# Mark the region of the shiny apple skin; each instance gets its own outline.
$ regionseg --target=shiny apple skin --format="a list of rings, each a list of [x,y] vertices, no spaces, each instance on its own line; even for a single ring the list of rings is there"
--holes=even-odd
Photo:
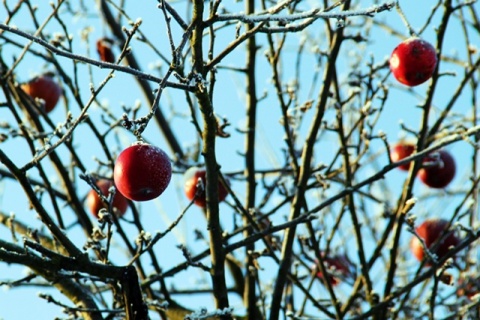
[[[342,280],[333,274],[340,275],[344,277],[351,274],[350,266],[351,268],[351,263],[346,255],[340,254],[339,255],[329,256],[324,257],[324,263],[327,270],[332,273],[328,275],[328,279],[332,286],[337,286]],[[319,269],[319,268],[316,264],[314,267],[316,271],[316,277],[322,280],[324,279],[323,274]]]
[[[194,204],[202,208],[206,208],[206,170],[202,168],[195,167],[191,167],[185,172],[184,179],[184,191],[187,198],[192,201],[195,197]],[[225,200],[228,194],[228,191],[223,184],[219,180],[218,185],[218,201],[220,202]],[[195,198],[197,191],[197,186],[198,180],[202,180],[204,188],[204,190]]]
[[[115,57],[113,53],[112,48],[113,40],[106,38],[100,38],[96,43],[97,53],[99,54],[100,60],[105,62],[114,63],[115,61]]]
[[[415,150],[415,145],[411,143],[401,142],[402,143],[398,143],[392,148],[391,153],[391,158],[393,162],[397,162],[404,159],[405,158],[411,156]],[[403,171],[407,171],[409,170],[412,163],[410,161],[409,163],[403,164],[397,167],[399,169]]]
[[[170,182],[172,173],[172,168],[170,160],[165,152],[161,149],[152,145],[144,143],[136,143],[121,152],[115,164],[114,171],[114,182],[119,192],[128,199],[136,201],[147,201],[156,198],[162,194],[168,186]]]
[[[87,206],[92,214],[98,219],[98,213],[102,208],[108,209],[108,205],[104,203],[96,191],[92,189],[89,192],[86,199],[87,203]],[[114,196],[112,206],[114,209],[114,213],[119,217],[124,215],[128,208],[128,201],[122,194],[117,191]],[[109,189],[113,186],[113,182],[105,179],[101,179],[96,182],[97,186],[101,192],[107,198],[109,194]]]
[[[460,240],[455,233],[447,229],[449,225],[449,221],[442,219],[430,219],[423,222],[422,224],[415,228],[416,233],[422,238],[426,246],[429,250],[439,239],[444,239],[440,243],[436,245],[436,249],[431,252],[436,254],[439,259],[443,258],[449,251],[449,248],[457,246],[460,242]],[[418,238],[414,236],[410,243],[410,248],[414,256],[420,261],[424,260],[425,253],[421,243]],[[427,266],[431,265],[431,262],[426,262]],[[450,232],[446,237],[445,232]]]
[[[422,161],[423,167],[418,171],[417,176],[423,183],[429,187],[439,189],[444,188],[454,179],[456,171],[456,165],[454,159],[448,151],[444,150],[439,150],[426,157]],[[438,164],[434,165],[428,165],[429,162],[434,162],[435,160],[434,154],[436,153],[439,158]]]
[[[48,74],[46,74],[36,77],[28,82],[21,84],[22,90],[34,99],[40,99],[44,101],[43,107],[45,112],[48,113],[52,111],[55,107],[59,100],[62,94],[62,90],[60,86],[55,81],[52,76]]]
[[[392,52],[390,60],[390,68],[395,78],[401,83],[410,87],[419,85],[429,80],[432,76],[437,64],[437,56],[435,48],[431,44],[426,41],[416,37],[411,37],[398,45]]]

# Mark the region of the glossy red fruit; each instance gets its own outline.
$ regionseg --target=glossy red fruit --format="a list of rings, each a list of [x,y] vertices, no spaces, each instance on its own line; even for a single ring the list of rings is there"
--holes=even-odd
[[[421,84],[430,79],[435,69],[437,62],[437,56],[435,48],[428,42],[416,37],[411,37],[398,45],[392,52],[390,60],[390,68],[395,78],[401,83],[408,86],[415,86]]]
[[[93,215],[98,218],[98,213],[102,208],[108,209],[108,205],[102,201],[102,200],[95,190],[91,189],[86,198],[88,208]],[[128,208],[128,202],[126,198],[122,194],[117,191],[114,196],[112,205],[114,213],[119,217],[124,215]],[[109,189],[113,186],[113,181],[103,179],[98,181],[95,183],[105,197],[108,197],[109,193]]]
[[[112,48],[113,40],[108,38],[100,38],[96,43],[97,52],[98,52],[101,61],[112,63],[116,62],[115,61],[115,57],[113,53]]]
[[[415,230],[419,237],[423,239],[427,248],[433,253],[436,254],[438,259],[442,258],[449,252],[450,248],[458,245],[460,241],[454,231],[448,228],[449,226],[449,221],[442,219],[430,219],[425,221],[419,226]],[[418,238],[414,236],[410,243],[410,248],[414,256],[420,261],[424,260],[425,253],[421,243]],[[427,262],[426,266],[431,265],[431,262]]]
[[[43,75],[36,77],[28,82],[21,85],[22,90],[29,95],[34,99],[39,99],[43,100],[43,104],[44,111],[48,113],[53,110],[62,94],[62,90],[60,86],[54,80],[51,74],[48,73]]]
[[[162,194],[169,184],[172,173],[172,168],[170,160],[164,151],[157,147],[141,142],[137,142],[121,152],[115,164],[114,171],[114,181],[119,192],[128,199],[138,201],[147,201],[155,198]]]
[[[393,162],[397,162],[413,154],[414,151],[416,146],[413,144],[405,142],[400,142],[393,147],[391,151],[391,158]],[[411,163],[412,162],[398,166],[397,168],[404,171],[408,171],[410,169]]]
[[[351,273],[351,267],[352,265],[347,256],[343,254],[338,254],[340,255],[328,256],[324,257],[324,263],[328,273],[328,279],[332,286],[336,286],[341,282],[342,278],[348,277]],[[321,271],[317,261],[314,267],[314,272],[316,273],[316,277],[323,281],[324,277]]]
[[[184,191],[187,197],[191,202],[195,197],[194,203],[198,206],[203,208],[206,207],[206,173],[205,169],[196,167],[192,167],[186,171],[184,177]],[[224,201],[228,194],[228,191],[223,184],[219,180],[218,185],[218,202]],[[195,198],[198,189],[197,186],[199,180],[203,181],[203,190],[199,192],[198,196]]]
[[[449,152],[444,150],[440,150],[430,154],[422,160],[422,168],[418,171],[417,175],[422,182],[426,185],[432,188],[443,188],[447,186],[453,179],[455,175],[456,171],[456,166],[455,161]]]

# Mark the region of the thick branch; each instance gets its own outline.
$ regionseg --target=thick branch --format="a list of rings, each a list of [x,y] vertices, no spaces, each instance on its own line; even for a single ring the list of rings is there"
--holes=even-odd
[[[309,131],[302,154],[302,162],[297,182],[297,190],[293,200],[289,219],[292,220],[298,217],[304,204],[304,200],[307,182],[310,177],[310,169],[314,146],[329,96],[330,85],[333,78],[332,76],[335,69],[335,64],[343,38],[343,32],[340,28],[333,39],[329,56],[329,62],[325,70],[323,84],[319,97],[319,101],[316,107],[316,112]],[[270,320],[278,320],[280,313],[280,308],[284,289],[291,263],[293,245],[296,233],[296,227],[295,226],[286,230],[283,242],[281,260],[272,298],[272,305],[271,309]],[[345,6],[348,8],[348,0]]]
[[[222,310],[229,307],[228,296],[228,289],[226,285],[225,272],[225,251],[223,244],[222,230],[219,217],[218,188],[218,165],[216,160],[215,147],[215,142],[217,130],[217,121],[214,112],[212,103],[206,87],[204,78],[206,74],[203,58],[203,46],[202,41],[204,28],[202,20],[204,9],[204,4],[203,0],[195,0],[194,5],[192,21],[194,27],[191,40],[192,56],[194,70],[197,83],[197,89],[195,92],[203,119],[203,155],[205,159],[206,177],[206,199],[207,203],[206,212],[208,224],[210,240],[211,264],[212,262],[211,273],[214,299],[215,299],[216,308]],[[227,314],[222,319],[232,319]]]

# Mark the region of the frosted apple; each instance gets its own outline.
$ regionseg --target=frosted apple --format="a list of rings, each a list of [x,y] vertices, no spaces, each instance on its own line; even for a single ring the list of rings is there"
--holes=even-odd
[[[416,86],[423,83],[431,78],[437,64],[437,56],[435,48],[428,42],[417,37],[412,37],[400,43],[392,52],[390,60],[390,68],[395,78],[401,83],[408,86]]]
[[[195,198],[194,203],[198,206],[203,208],[206,207],[206,169],[196,167],[192,167],[186,171],[184,177],[184,191],[187,197],[190,201]],[[224,201],[228,194],[228,191],[223,184],[219,180],[218,185],[218,202]],[[203,184],[203,191],[198,191],[198,181],[201,180]],[[198,192],[196,199],[195,197]]]
[[[340,255],[326,256],[323,257],[325,267],[328,273],[328,280],[332,286],[336,286],[341,282],[341,278],[346,277],[351,274],[351,267],[352,265],[347,256],[343,254],[338,254]],[[322,280],[324,279],[324,276],[320,269],[317,261],[313,268],[314,272],[316,273],[316,277]],[[323,251],[321,255],[324,255]]]
[[[170,160],[164,151],[157,147],[142,142],[138,142],[122,151],[117,159],[114,169],[114,182],[119,192],[128,199],[138,201],[146,201],[151,200],[161,195],[168,186],[171,179],[172,172],[172,168]]]
[[[460,241],[454,231],[449,229],[449,221],[442,219],[430,219],[423,222],[422,224],[415,228],[416,233],[423,239],[427,248],[433,253],[437,255],[438,259],[442,258],[447,254],[451,247],[458,245]],[[410,248],[414,256],[420,261],[424,260],[425,253],[422,245],[418,238],[414,236],[410,243]],[[429,261],[426,265],[432,265]]]
[[[62,89],[53,78],[53,74],[47,73],[46,74],[36,77],[29,81],[25,83],[21,84],[21,89],[30,96],[34,99],[39,99],[43,100],[43,105],[44,111],[48,113],[54,109],[62,93]]]
[[[430,154],[422,160],[423,167],[418,171],[417,175],[420,180],[426,185],[432,188],[443,188],[447,186],[453,179],[455,175],[456,171],[456,167],[455,160],[448,151],[444,150],[440,150],[434,152]]]
[[[97,193],[93,188],[88,194],[86,199],[87,205],[90,211],[94,216],[98,218],[98,212],[103,208],[108,209],[108,205],[102,201],[101,197]],[[128,202],[126,198],[120,193],[116,191],[112,204],[113,210],[116,215],[120,217],[124,214],[128,208]],[[109,180],[101,179],[96,182],[97,186],[101,192],[107,198],[109,194],[109,189],[113,186],[113,182]]]
[[[415,149],[415,145],[411,143],[403,142],[402,142],[395,144],[391,151],[391,158],[393,162],[397,162],[412,155]],[[403,164],[397,167],[399,169],[404,171],[408,171],[411,165],[411,161],[410,163]]]
[[[112,48],[113,40],[108,38],[100,38],[96,43],[97,52],[98,52],[101,61],[112,63],[116,62],[115,61],[115,57],[113,53]]]

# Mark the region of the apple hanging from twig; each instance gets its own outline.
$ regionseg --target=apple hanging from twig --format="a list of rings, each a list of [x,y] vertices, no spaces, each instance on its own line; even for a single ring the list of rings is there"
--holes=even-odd
[[[52,73],[46,73],[42,75],[37,77],[25,83],[21,84],[22,90],[34,99],[41,99],[43,102],[43,107],[45,112],[48,113],[54,109],[59,99],[62,94],[62,90],[58,83],[54,81]]]
[[[98,213],[102,208],[108,209],[107,204],[103,202],[101,198],[94,189],[89,191],[86,199],[88,208],[93,215],[98,219]],[[124,215],[128,207],[128,202],[126,198],[122,194],[117,191],[113,199],[112,205],[114,213],[119,217]],[[103,195],[103,196],[108,197],[109,193],[109,189],[113,186],[113,182],[105,179],[101,179],[96,182],[97,186]]]
[[[112,63],[116,62],[115,61],[115,57],[112,50],[112,44],[115,42],[111,39],[107,38],[100,38],[96,43],[96,47],[101,61]]]
[[[328,276],[328,280],[333,287],[339,284],[343,278],[347,277],[352,274],[351,268],[352,264],[348,258],[345,254],[341,254],[329,256],[325,256],[324,252],[322,252],[325,267],[327,271]],[[324,276],[320,269],[318,260],[313,267],[313,271],[316,273],[316,277],[324,281]]]
[[[195,167],[191,167],[185,172],[184,179],[184,191],[187,197],[191,201],[194,199],[194,204],[202,208],[206,208],[206,170],[203,168]],[[219,180],[218,185],[218,202],[224,201],[228,194],[228,191],[223,184]],[[203,190],[199,189],[200,186],[199,183],[203,184]]]
[[[401,83],[408,86],[416,86],[425,82],[431,78],[437,64],[437,56],[435,48],[428,42],[417,37],[412,37],[400,43],[393,51],[390,58],[390,68],[395,78]]]
[[[404,142],[400,142],[393,146],[391,150],[391,158],[392,162],[397,162],[412,155],[415,149],[415,145],[411,143]],[[410,161],[409,163],[403,164],[397,167],[399,169],[404,171],[408,171],[410,169],[411,163]]]
[[[172,168],[170,160],[164,151],[159,148],[143,142],[137,142],[132,145],[121,152],[115,164],[114,171],[114,182],[119,192],[128,199],[136,201],[147,201],[155,198],[162,194],[169,184],[172,173]]]
[[[449,152],[445,150],[440,150],[431,153],[426,157],[422,160],[422,168],[418,171],[417,175],[420,180],[426,185],[432,188],[444,188],[452,181],[455,176],[456,171],[456,167],[455,160]]]
[[[415,228],[415,231],[420,238],[424,241],[426,248],[430,250],[433,253],[437,255],[438,259],[443,258],[449,251],[451,247],[454,247],[459,244],[460,240],[459,239],[453,230],[449,230],[449,221],[442,219],[430,219],[423,222],[422,224]],[[424,249],[419,239],[415,235],[410,242],[410,248],[414,256],[420,261],[424,260],[425,253]],[[427,262],[426,265],[431,265],[431,262]]]

